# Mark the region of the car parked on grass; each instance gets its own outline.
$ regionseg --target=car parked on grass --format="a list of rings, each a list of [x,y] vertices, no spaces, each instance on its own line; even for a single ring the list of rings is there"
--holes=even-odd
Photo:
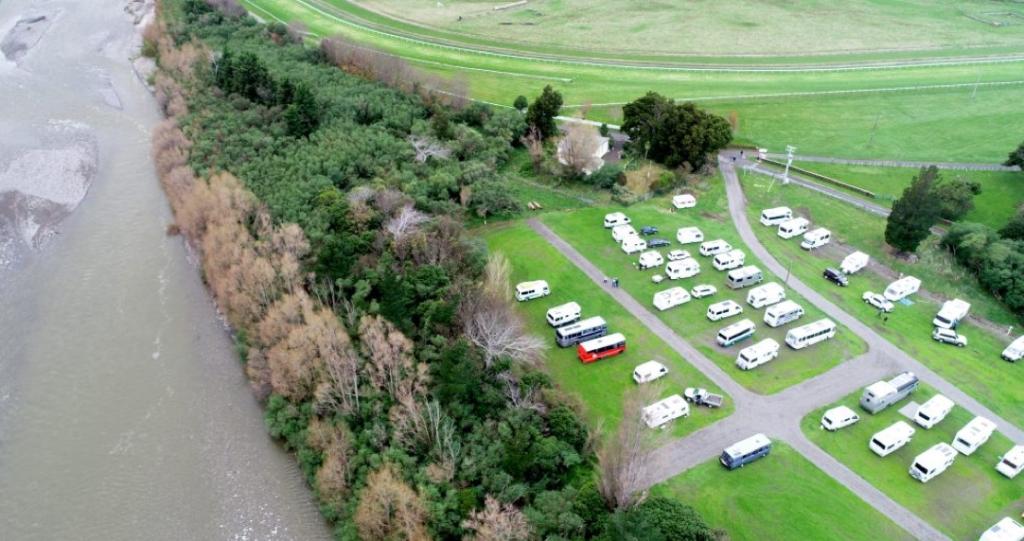
[[[671,244],[669,240],[658,238],[654,238],[648,241],[648,248],[656,248],[667,247]]]
[[[933,339],[939,342],[958,346],[959,347],[965,347],[968,342],[966,337],[957,333],[955,330],[936,327],[933,331],[932,336]]]
[[[849,283],[846,275],[837,269],[829,267],[824,270],[823,277],[827,280],[837,285],[844,287],[848,286]]]
[[[860,420],[859,415],[850,408],[846,406],[839,406],[830,409],[825,412],[821,420],[821,425],[825,430],[834,431],[852,425]]]
[[[693,298],[702,298],[707,297],[713,295],[718,292],[715,286],[708,284],[698,284],[691,289],[690,293]]]
[[[894,310],[894,304],[890,301],[886,299],[883,295],[869,291],[866,291],[862,296],[862,300],[866,303],[883,312],[890,313]]]
[[[659,230],[654,226],[645,226],[640,229],[640,234],[645,235],[650,235],[657,234]]]
[[[676,261],[691,258],[690,254],[687,250],[677,249],[676,250],[672,250],[667,253],[667,259],[670,261]]]

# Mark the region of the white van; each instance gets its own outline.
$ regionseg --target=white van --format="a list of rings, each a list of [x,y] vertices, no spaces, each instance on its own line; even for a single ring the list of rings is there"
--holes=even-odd
[[[897,422],[873,435],[869,443],[869,448],[876,454],[881,457],[885,457],[906,445],[912,438],[916,431],[914,428],[904,421],[897,421]]]
[[[971,304],[960,299],[954,299],[944,302],[938,313],[933,320],[933,325],[941,328],[952,329],[956,328],[963,319],[967,317]]]
[[[549,295],[550,289],[547,282],[542,280],[524,282],[517,284],[515,288],[515,298],[520,302],[534,299]]]
[[[756,309],[758,309],[775,304],[784,300],[786,296],[784,288],[775,281],[752,288],[749,292],[747,296],[746,302]]]
[[[673,206],[677,209],[691,208],[695,207],[697,202],[695,197],[690,194],[681,194],[673,197],[672,202]]]
[[[850,408],[846,406],[840,406],[830,409],[825,412],[822,418],[821,423],[822,428],[829,431],[835,431],[854,424],[860,420],[859,415]]]
[[[704,236],[701,230],[697,227],[682,227],[677,230],[676,239],[681,244],[686,244],[699,242],[703,242]]]
[[[801,306],[792,300],[786,300],[771,306],[765,312],[763,320],[769,326],[775,328],[797,320],[804,315],[805,312]]]
[[[979,541],[1024,541],[1024,526],[1013,519],[1009,517],[1005,517],[980,535]]]
[[[792,219],[793,214],[791,208],[782,206],[783,207],[776,207],[763,210],[760,217],[760,223],[766,226],[775,226]]]
[[[825,318],[808,324],[788,330],[785,340],[787,344],[794,349],[801,349],[824,341],[834,337],[836,333],[837,327],[835,323],[829,319]]]
[[[631,237],[638,237],[639,235],[633,226],[628,224],[624,224],[622,225],[614,226],[611,231],[612,238],[615,242],[620,243],[625,239]]]
[[[1001,457],[999,463],[995,466],[998,472],[1011,479],[1015,478],[1024,468],[1024,443],[1013,447],[1005,454]]]
[[[763,281],[763,276],[759,268],[755,266],[748,266],[732,270],[727,273],[726,280],[726,284],[733,289],[738,289],[754,285]]]
[[[731,245],[722,239],[714,239],[714,240],[703,242],[699,248],[699,253],[706,257],[715,255],[726,252],[732,249]]]
[[[951,400],[941,394],[937,394],[923,404],[919,406],[917,412],[914,417],[914,421],[920,426],[927,429],[931,428],[940,422],[952,411],[954,404]]]
[[[661,265],[665,262],[662,256],[658,251],[652,250],[650,251],[646,251],[641,254],[638,261],[638,266],[640,270],[650,269]]]
[[[950,466],[954,463],[957,453],[950,445],[943,442],[936,444],[916,457],[909,470],[910,475],[923,483],[925,483],[944,472]]]
[[[849,275],[853,274],[866,267],[870,259],[867,253],[855,251],[844,258],[840,265],[840,269],[844,274]]]
[[[1005,348],[1001,354],[1001,357],[1005,360],[1011,362],[1015,362],[1023,358],[1024,358],[1024,334],[1016,339],[1009,345]]]
[[[778,357],[780,348],[778,342],[770,338],[767,338],[748,347],[741,350],[736,359],[736,366],[742,370],[749,370],[767,363]]]
[[[917,292],[921,286],[921,281],[915,277],[911,276],[906,276],[895,281],[888,285],[882,295],[887,299],[893,302],[897,302],[910,295]]]
[[[810,223],[807,219],[801,217],[797,217],[780,224],[777,231],[778,236],[784,239],[789,239],[802,234],[808,230]]]
[[[708,307],[706,315],[709,320],[714,321],[718,321],[733,316],[741,314],[743,310],[742,306],[732,300],[726,300],[712,304]]]
[[[681,417],[687,417],[689,414],[689,406],[681,395],[675,394],[642,409],[642,418],[649,428],[657,428],[672,420]]]
[[[712,262],[714,267],[718,270],[723,271],[737,268],[743,265],[745,261],[745,253],[738,249],[734,249],[727,252],[715,255]]]
[[[697,275],[700,271],[700,263],[696,260],[691,258],[669,262],[665,267],[665,272],[669,279],[673,280],[691,277]]]
[[[547,322],[553,327],[557,327],[577,321],[581,315],[581,308],[579,304],[575,302],[569,302],[552,308],[547,311],[546,316]]]
[[[720,330],[716,337],[717,343],[723,347],[729,347],[734,344],[745,339],[753,336],[756,330],[754,323],[748,319],[743,319]]]
[[[977,416],[961,429],[957,433],[951,445],[959,452],[965,455],[970,455],[988,440],[996,428],[995,423],[987,418]]]
[[[664,376],[668,373],[668,369],[662,363],[653,360],[642,363],[634,369],[633,376],[634,381],[639,384],[647,383],[658,379]]]
[[[674,287],[655,293],[653,297],[653,303],[655,307],[662,311],[687,303],[691,300],[691,295],[687,292],[685,288],[679,287]]]
[[[800,245],[802,249],[809,250],[814,249],[825,245],[829,243],[831,238],[831,233],[828,229],[822,228],[818,228],[804,234],[803,239]]]
[[[617,226],[631,223],[631,219],[621,212],[615,212],[604,215],[604,228],[611,228]]]
[[[647,243],[644,239],[637,237],[626,237],[621,244],[621,248],[626,254],[630,254],[643,251],[647,249]]]

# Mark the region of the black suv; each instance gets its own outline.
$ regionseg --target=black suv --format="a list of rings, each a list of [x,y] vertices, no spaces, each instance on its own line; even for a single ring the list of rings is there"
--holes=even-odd
[[[643,228],[642,226],[640,233],[643,235],[650,235],[657,234],[659,230],[658,229],[657,227],[653,226],[644,226]]]
[[[655,238],[648,241],[647,246],[650,248],[654,248],[665,247],[670,246],[671,243],[668,240],[659,238]]]
[[[848,279],[846,275],[840,271],[836,269],[832,268],[826,268],[823,273],[823,277],[828,280],[840,286],[844,287],[848,286]]]

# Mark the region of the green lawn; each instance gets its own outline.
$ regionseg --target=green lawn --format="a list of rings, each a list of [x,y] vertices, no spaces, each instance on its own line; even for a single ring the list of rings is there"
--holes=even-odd
[[[694,507],[709,523],[726,530],[732,541],[759,541],[769,539],[782,541],[825,540],[835,541],[888,540],[913,539],[909,534],[805,459],[783,442],[774,441],[771,453],[762,460],[729,472],[714,459],[654,487],[651,493],[676,498]]]
[[[704,387],[721,393],[708,379],[651,332],[524,223],[510,222],[491,226],[479,230],[491,251],[504,254],[513,266],[512,283],[540,279],[548,280],[552,295],[519,304],[529,328],[538,335],[550,338],[551,348],[547,354],[547,370],[562,389],[580,398],[586,406],[588,419],[594,425],[601,423],[607,428],[614,428],[622,417],[623,396],[634,385],[631,375],[636,365],[655,358],[670,368],[670,374],[655,384],[662,387],[662,396],[681,394],[684,388],[690,386]],[[553,331],[544,318],[548,308],[574,300],[582,306],[584,318],[599,315],[607,321],[611,332],[621,332],[627,337],[627,351],[621,355],[589,364],[582,364],[577,357],[575,348],[560,348],[554,344]],[[728,397],[722,409],[692,408],[690,417],[675,422],[670,432],[675,436],[683,436],[730,414],[734,408]]]
[[[842,326],[835,339],[798,351],[790,349],[784,345],[785,333],[796,324],[773,329],[762,323],[763,310],[755,310],[746,303],[747,289],[732,291],[725,284],[725,272],[715,270],[710,260],[697,254],[698,244],[682,245],[701,263],[701,272],[696,277],[653,284],[649,278],[659,270],[638,271],[633,267],[638,255],[626,255],[611,238],[609,230],[602,227],[603,215],[614,210],[623,210],[632,218],[634,226],[657,225],[662,231],[655,236],[671,240],[674,248],[681,248],[675,241],[675,232],[678,227],[693,225],[700,227],[707,240],[722,238],[747,253],[747,264],[760,264],[742,244],[724,212],[725,198],[720,179],[715,178],[707,192],[700,195],[697,208],[671,214],[666,199],[658,199],[624,209],[597,207],[570,212],[545,215],[542,220],[610,277],[619,277],[622,287],[641,303],[649,306],[668,325],[709,357],[739,383],[758,393],[770,394],[828,370],[843,361],[864,352],[866,347],[863,341]],[[654,293],[678,285],[689,289],[699,283],[710,283],[718,288],[718,294],[702,299],[695,299],[682,306],[660,313],[650,305]],[[742,371],[734,365],[739,349],[770,336],[784,346],[776,360],[750,371]],[[746,317],[758,324],[754,338],[728,348],[721,348],[714,339],[720,328]],[[709,321],[705,316],[708,305],[731,298],[744,307],[744,313],[718,322]],[[798,323],[804,324],[825,316],[793,291],[787,291],[787,297],[803,305],[807,313]],[[661,249],[663,256],[670,249]]]
[[[980,533],[1004,516],[1018,516],[1024,508],[1024,476],[1010,481],[993,468],[1001,456],[1014,444],[998,432],[971,456],[958,456],[955,462],[946,472],[924,484],[912,478],[907,471],[916,456],[938,442],[951,442],[957,431],[974,417],[959,405],[941,422],[931,429],[924,429],[900,415],[898,409],[912,400],[920,404],[937,393],[923,384],[910,398],[875,415],[868,414],[858,408],[860,390],[835,403],[809,413],[802,422],[803,429],[809,438],[883,492],[955,539],[975,541]],[[884,458],[879,457],[868,449],[870,436],[899,420],[904,420],[917,429],[912,441],[901,449]],[[858,410],[862,418],[859,423],[833,433],[820,429],[820,419],[824,411],[839,404]]]

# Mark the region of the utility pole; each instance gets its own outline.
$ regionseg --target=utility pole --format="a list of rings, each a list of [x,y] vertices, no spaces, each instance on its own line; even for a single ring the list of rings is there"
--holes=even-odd
[[[787,161],[783,181],[783,185],[789,184],[789,171],[794,158],[796,147],[792,145],[787,145],[786,149],[787,155]]]

